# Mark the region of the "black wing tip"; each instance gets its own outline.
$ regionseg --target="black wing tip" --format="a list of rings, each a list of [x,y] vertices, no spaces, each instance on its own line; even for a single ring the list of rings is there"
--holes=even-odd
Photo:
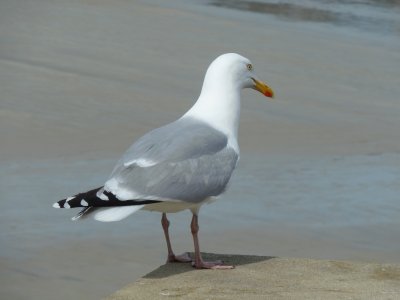
[[[92,211],[93,207],[86,207],[82,209],[78,214],[71,218],[72,221],[77,221],[81,219],[86,217],[88,213],[89,214]]]
[[[54,208],[64,208],[68,209],[72,207],[77,207],[75,206],[76,205],[72,206],[68,203],[69,199],[68,201],[69,198],[65,199],[55,202],[53,205]]]
[[[65,208],[70,209],[68,208],[83,207],[89,207],[90,202],[95,200],[98,199],[96,195],[97,191],[98,191],[103,187],[99,187],[94,189],[93,189],[86,192],[77,194],[71,197],[66,198],[56,202],[53,205],[54,208]]]
[[[64,208],[68,209],[70,208],[74,208],[101,207],[106,207],[127,206],[140,205],[156,203],[161,202],[158,200],[143,200],[139,199],[125,200],[121,200],[117,198],[114,194],[108,191],[102,192],[107,196],[108,200],[104,200],[98,197],[97,196],[97,191],[103,187],[100,187],[84,193],[80,193],[71,197],[66,198],[59,201],[53,204],[53,208]]]

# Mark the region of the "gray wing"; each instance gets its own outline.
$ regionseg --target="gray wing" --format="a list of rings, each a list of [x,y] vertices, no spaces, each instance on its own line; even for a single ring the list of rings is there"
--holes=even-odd
[[[211,196],[216,196],[222,193],[225,189],[238,160],[238,155],[233,148],[229,147],[227,137],[222,133],[206,124],[194,119],[184,118],[152,131],[145,135],[132,145],[117,164],[109,179],[104,186],[105,190],[112,193],[120,200],[146,199],[159,200],[181,200],[189,202],[197,202]]]

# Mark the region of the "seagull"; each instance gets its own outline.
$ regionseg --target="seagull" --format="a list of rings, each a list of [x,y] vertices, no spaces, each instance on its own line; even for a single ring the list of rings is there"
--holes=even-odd
[[[271,98],[275,95],[271,88],[257,78],[250,60],[236,53],[228,53],[219,56],[208,66],[199,98],[191,108],[178,120],[149,132],[134,142],[117,163],[104,185],[95,189],[72,196],[54,203],[54,208],[83,208],[72,220],[82,219],[90,215],[97,221],[108,222],[119,221],[140,210],[162,212],[161,222],[167,244],[168,254],[167,262],[191,262],[196,269],[230,269],[234,267],[225,265],[220,261],[206,261],[202,259],[199,244],[198,233],[199,229],[198,220],[199,211],[201,206],[214,200],[226,190],[229,181],[239,159],[238,131],[241,97],[241,89],[252,88]],[[193,213],[190,227],[194,244],[194,259],[188,254],[174,255],[169,236],[167,213],[175,213],[187,209]]]

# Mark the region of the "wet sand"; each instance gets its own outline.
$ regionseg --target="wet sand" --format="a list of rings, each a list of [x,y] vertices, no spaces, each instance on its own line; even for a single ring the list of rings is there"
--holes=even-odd
[[[165,261],[165,247],[158,213],[139,213],[121,223],[71,222],[73,211],[52,209],[51,203],[66,196],[95,187],[104,182],[115,162],[132,141],[147,131],[177,118],[191,106],[198,95],[205,70],[212,59],[224,52],[234,51],[251,58],[258,75],[277,91],[276,101],[270,102],[253,91],[244,91],[240,132],[241,160],[228,192],[216,202],[203,208],[200,217],[202,251],[381,262],[400,262],[399,204],[400,156],[400,103],[400,45],[397,38],[298,22],[294,23],[269,18],[264,15],[186,2],[150,2],[73,0],[68,2],[38,0],[34,1],[2,1],[0,5],[0,188],[2,195],[0,202],[0,298],[11,299],[68,299],[75,298],[96,299],[106,296],[154,269]],[[171,215],[173,245],[177,252],[192,250],[192,243],[189,228],[190,213]]]

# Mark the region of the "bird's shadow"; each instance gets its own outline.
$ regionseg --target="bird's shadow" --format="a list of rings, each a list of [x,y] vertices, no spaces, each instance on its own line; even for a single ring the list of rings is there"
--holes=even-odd
[[[255,263],[271,259],[276,257],[268,256],[242,255],[222,254],[206,253],[202,253],[202,258],[205,260],[215,261],[216,260],[221,260],[227,265],[231,265],[238,266]],[[192,267],[191,263],[178,263],[167,263],[163,265],[151,272],[145,275],[143,278],[150,278],[154,279],[157,278],[163,278],[183,273],[197,270],[193,267]],[[193,253],[190,253],[190,256],[193,257]]]

